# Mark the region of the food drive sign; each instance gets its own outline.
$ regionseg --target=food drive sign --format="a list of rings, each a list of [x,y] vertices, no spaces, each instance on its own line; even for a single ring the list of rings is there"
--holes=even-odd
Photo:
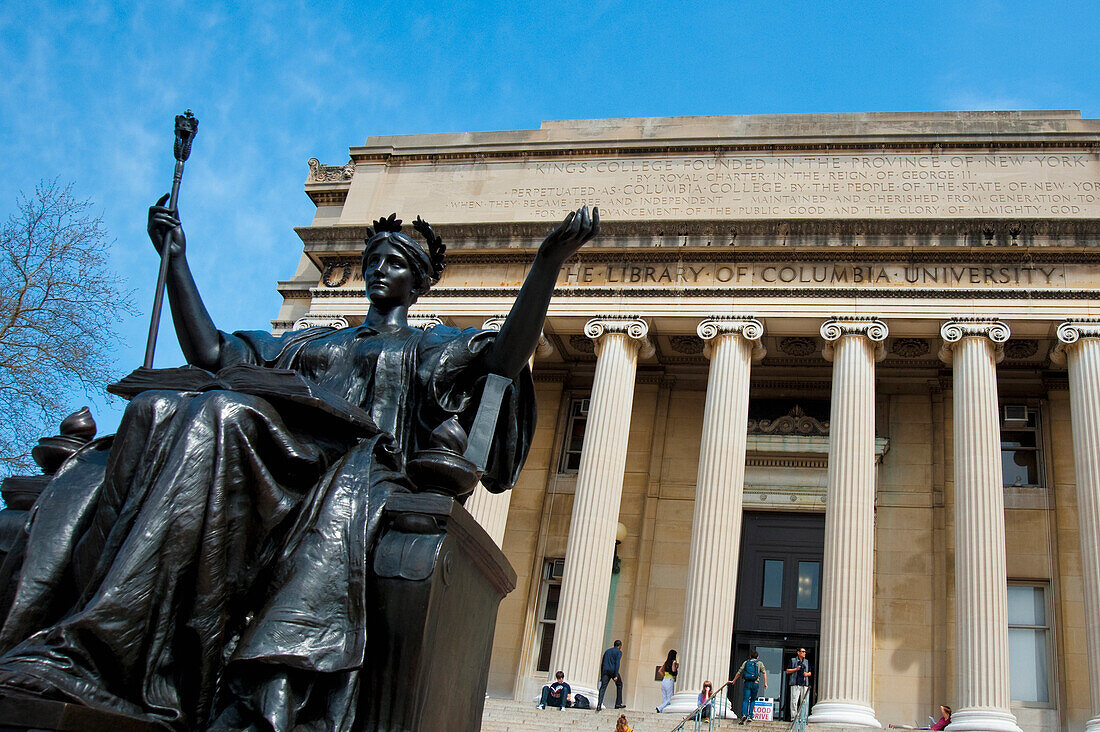
[[[753,715],[752,719],[755,721],[773,721],[774,717],[774,699],[768,699],[758,698],[755,703],[753,710]]]

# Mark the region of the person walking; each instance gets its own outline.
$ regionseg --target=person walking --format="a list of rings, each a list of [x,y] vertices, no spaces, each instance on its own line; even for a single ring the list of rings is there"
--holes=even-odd
[[[661,683],[662,703],[655,709],[660,714],[671,702],[674,692],[675,679],[678,672],[679,664],[677,660],[677,650],[671,649],[661,669],[663,676]]]
[[[596,711],[600,711],[603,707],[605,693],[609,682],[614,681],[616,685],[616,696],[615,709],[625,708],[622,699],[622,692],[623,686],[619,669],[622,656],[622,640],[615,640],[612,647],[604,651],[601,662],[601,675],[599,687],[598,701],[596,707]]]
[[[759,653],[755,649],[750,652],[750,658],[741,664],[730,684],[736,683],[738,679],[743,679],[743,690],[742,715],[739,724],[744,724],[752,721],[755,703],[759,693],[761,680],[766,691],[767,687],[767,669],[759,659]]]
[[[796,656],[792,658],[785,672],[788,676],[790,691],[790,710],[792,721],[797,715],[800,707],[809,690],[810,665],[806,658],[806,652],[805,648],[800,648]]]

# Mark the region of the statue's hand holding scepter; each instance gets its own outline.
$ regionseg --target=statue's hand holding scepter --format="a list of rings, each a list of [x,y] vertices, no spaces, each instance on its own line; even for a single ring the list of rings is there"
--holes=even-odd
[[[175,135],[174,154],[176,161],[171,192],[168,196],[168,209],[174,213],[178,206],[178,194],[185,162],[189,156],[193,139],[197,132],[198,122],[189,109],[182,115],[177,115],[175,119]],[[151,321],[144,362],[144,368],[152,368],[170,257],[171,239],[173,235],[171,230],[167,230],[164,235],[164,241],[160,249],[161,259],[157,284],[155,291]],[[163,197],[158,203],[160,207],[165,202]]]

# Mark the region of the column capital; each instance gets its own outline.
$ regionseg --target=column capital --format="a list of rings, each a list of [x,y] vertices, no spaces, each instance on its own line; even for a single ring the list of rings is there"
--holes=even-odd
[[[648,337],[649,329],[649,323],[640,317],[630,316],[597,316],[587,321],[584,327],[584,334],[591,339],[598,341],[603,336],[609,334],[623,334],[636,341],[640,349],[638,357],[647,358],[655,354],[655,349]]]
[[[1049,357],[1053,364],[1059,366],[1065,366],[1069,349],[1082,338],[1100,338],[1100,319],[1079,319],[1063,321],[1056,329],[1057,342],[1051,350]]]
[[[882,343],[888,335],[888,327],[882,320],[872,317],[851,316],[845,317],[834,316],[822,324],[820,328],[820,335],[827,342],[822,352],[823,357],[831,362],[834,350],[833,343],[842,337],[850,335],[867,337],[874,345],[874,356],[876,361],[880,361],[884,358],[885,353]]]
[[[1004,357],[1003,345],[1009,338],[1011,333],[1008,325],[998,319],[990,318],[960,318],[947,321],[941,326],[940,333],[944,342],[941,346],[938,356],[943,362],[948,364],[952,363],[953,345],[967,337],[973,337],[986,338],[993,342],[995,349],[995,357],[998,364]]]
[[[313,327],[330,327],[339,329],[348,327],[349,324],[346,318],[342,316],[328,315],[307,313],[306,315],[296,320],[292,326],[292,330],[298,330]]]
[[[408,315],[407,322],[409,326],[423,330],[426,330],[435,326],[444,324],[441,318],[436,315],[425,313],[426,314]]]
[[[540,331],[539,339],[535,350],[534,355],[542,358],[546,358],[554,353],[554,348],[552,343],[546,336],[544,332]],[[485,319],[482,324],[482,329],[486,330],[499,331],[507,317],[506,315],[493,315]]]
[[[713,351],[712,341],[720,336],[740,334],[744,339],[752,342],[752,360],[758,362],[763,359],[767,352],[761,341],[764,331],[763,324],[754,317],[719,316],[705,319],[699,322],[697,329],[697,335],[705,342],[704,355],[709,359]]]

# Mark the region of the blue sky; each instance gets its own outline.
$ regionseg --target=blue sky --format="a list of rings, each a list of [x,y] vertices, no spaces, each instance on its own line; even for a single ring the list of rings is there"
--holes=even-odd
[[[180,204],[189,242],[189,259],[214,320],[222,329],[268,328],[280,305],[274,281],[292,275],[302,247],[292,228],[310,223],[313,207],[302,191],[309,157],[343,164],[349,146],[380,134],[535,128],[545,119],[775,113],[980,109],[1080,109],[1085,117],[1100,117],[1100,16],[1093,2],[927,2],[753,2],[419,3],[24,2],[0,2],[0,216],[7,217],[19,193],[55,176],[93,202],[115,241],[115,266],[127,276],[138,307],[148,313],[157,264],[144,232],[145,208],[171,185],[173,116],[190,107],[200,119],[200,131],[187,167]],[[128,346],[116,355],[120,375],[141,364],[148,321],[147,314],[119,324]],[[90,402],[103,430],[114,430],[122,407],[98,395],[73,394],[72,407]],[[157,366],[177,365],[183,359],[166,322],[158,348]]]

